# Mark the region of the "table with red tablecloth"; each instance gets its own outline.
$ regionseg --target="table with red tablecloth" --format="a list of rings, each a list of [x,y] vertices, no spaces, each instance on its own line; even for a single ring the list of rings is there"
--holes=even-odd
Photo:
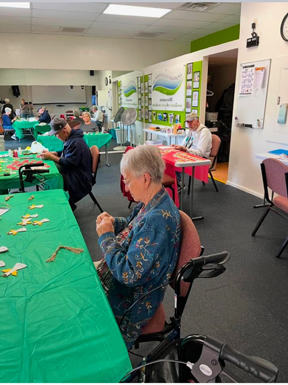
[[[192,177],[192,183],[194,182],[194,178],[198,179],[206,183],[208,182],[208,175],[210,160],[203,158],[181,151],[175,149],[175,148],[167,146],[158,146],[161,152],[162,157],[166,164],[166,168],[165,173],[175,178],[175,183],[174,187],[175,191],[175,202],[176,206],[182,208],[182,204],[179,206],[179,197],[177,188],[177,184],[176,171],[181,172],[183,169],[186,174]],[[193,185],[191,190],[190,209],[190,216],[192,215],[193,205]]]

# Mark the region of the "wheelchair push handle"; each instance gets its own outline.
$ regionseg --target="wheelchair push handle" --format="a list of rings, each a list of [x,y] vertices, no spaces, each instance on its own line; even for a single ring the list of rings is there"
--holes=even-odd
[[[205,266],[209,264],[217,264],[224,265],[230,258],[230,254],[226,251],[221,251],[223,252],[212,254],[213,255],[203,256],[199,258],[202,259],[203,262],[203,266]]]
[[[224,344],[221,350],[220,355],[220,359],[231,363],[248,373],[259,379],[264,382],[270,383],[272,382],[276,382],[277,377],[278,373],[278,368],[270,362],[258,357],[249,356],[242,353],[232,348],[228,344]]]

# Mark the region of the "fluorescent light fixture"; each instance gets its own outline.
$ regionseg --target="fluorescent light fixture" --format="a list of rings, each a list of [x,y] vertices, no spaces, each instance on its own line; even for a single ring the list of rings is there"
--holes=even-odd
[[[157,8],[150,7],[132,6],[124,5],[110,4],[103,13],[106,14],[118,15],[125,16],[135,16],[144,17],[159,18],[171,11],[171,9]]]
[[[26,8],[30,9],[30,2],[0,2],[0,7],[15,8]]]

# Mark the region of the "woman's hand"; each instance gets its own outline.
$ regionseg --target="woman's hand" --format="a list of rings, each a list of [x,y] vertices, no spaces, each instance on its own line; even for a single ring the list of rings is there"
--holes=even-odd
[[[96,229],[98,236],[100,236],[108,232],[114,232],[114,227],[111,218],[115,219],[112,217],[110,218],[106,216],[101,220],[100,220],[98,215],[96,222]]]
[[[177,150],[185,152],[187,152],[187,149],[183,146],[177,145],[172,146]]]
[[[106,212],[104,212],[99,215],[98,216],[96,220],[96,224],[97,224],[99,223],[99,225],[104,218],[109,218],[111,221],[114,227],[115,222],[115,218],[108,213]]]

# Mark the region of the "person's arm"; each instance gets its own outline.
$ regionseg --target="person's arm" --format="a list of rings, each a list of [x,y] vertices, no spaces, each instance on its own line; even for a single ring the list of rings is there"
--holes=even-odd
[[[138,286],[142,285],[147,282],[147,274],[151,275],[151,271],[156,255],[160,256],[163,252],[167,241],[165,233],[162,230],[161,225],[157,230],[152,227],[147,228],[143,227],[133,238],[128,249],[120,245],[116,240],[115,234],[111,231],[106,232],[99,237],[98,242],[100,246],[107,264],[114,278],[120,283],[129,287]],[[159,271],[155,271],[154,274],[157,275]],[[165,226],[163,228],[165,232]]]
[[[205,157],[209,143],[211,139],[211,135],[209,131],[207,132],[206,130],[202,129],[199,133],[199,139],[197,143],[197,146],[192,146],[191,148],[187,149],[188,152],[194,155],[201,157]]]
[[[77,167],[80,161],[82,154],[77,146],[75,142],[70,144],[66,151],[65,156],[60,157],[59,163],[63,168],[64,173],[67,170]]]
[[[44,152],[41,154],[41,158],[45,160],[51,160],[57,163],[59,163],[60,157],[59,157],[57,152],[52,152],[46,151],[48,152]]]

